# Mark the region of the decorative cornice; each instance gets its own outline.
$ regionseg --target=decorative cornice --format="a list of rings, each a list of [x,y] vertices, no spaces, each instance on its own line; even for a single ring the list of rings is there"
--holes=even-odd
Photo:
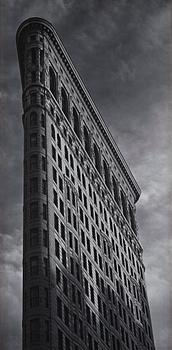
[[[46,32],[49,36],[57,50],[67,69],[75,83],[83,99],[90,111],[93,117],[100,129],[116,160],[117,160],[123,171],[135,194],[135,202],[139,199],[141,192],[140,188],[137,183],[129,168],[120,151],[117,145],[109,131],[104,121],[92,100],[82,81],[73,64],[70,58],[57,34],[55,29],[51,23],[46,20],[37,17],[33,17],[28,19],[22,23],[19,27],[17,31],[16,38],[19,60],[21,66],[22,64],[22,39],[25,32],[31,27],[31,31],[36,27],[42,31]]]

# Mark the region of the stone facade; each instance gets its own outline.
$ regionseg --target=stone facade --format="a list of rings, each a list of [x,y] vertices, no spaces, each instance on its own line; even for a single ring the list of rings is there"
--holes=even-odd
[[[139,242],[137,225],[135,217],[136,203],[140,195],[140,189],[103,120],[96,108],[63,46],[53,26],[48,22],[39,18],[31,18],[22,23],[17,32],[17,45],[23,92],[24,160],[24,214],[23,247],[23,350],[81,350],[99,350],[112,349],[155,350],[145,283],[142,248]]]

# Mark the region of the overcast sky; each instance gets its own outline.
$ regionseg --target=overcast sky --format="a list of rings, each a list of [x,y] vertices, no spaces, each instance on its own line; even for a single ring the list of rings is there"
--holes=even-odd
[[[172,304],[172,285],[170,275],[172,269],[170,256],[171,246],[171,200],[172,166],[171,162],[172,128],[170,117],[170,51],[170,1],[162,0],[53,0],[46,1],[6,0],[1,2],[0,35],[1,44],[0,53],[1,62],[0,79],[1,83],[0,96],[1,102],[0,125],[0,246],[0,350],[21,350],[21,310],[22,270],[22,183],[23,141],[21,91],[21,85],[15,43],[15,35],[17,28],[22,21],[31,16],[39,16],[51,21],[55,27],[92,97],[129,165],[142,190],[142,194],[137,206],[137,215],[140,231],[140,239],[144,249],[144,260],[146,268],[146,279],[156,345],[156,350],[170,350],[172,346],[170,313]]]

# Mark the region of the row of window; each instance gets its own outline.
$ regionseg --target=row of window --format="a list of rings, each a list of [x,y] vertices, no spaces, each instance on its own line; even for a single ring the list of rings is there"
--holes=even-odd
[[[117,182],[113,175],[111,180],[110,169],[105,159],[101,160],[101,153],[99,148],[94,141],[93,148],[91,145],[91,135],[86,126],[83,126],[83,138],[81,135],[81,129],[79,113],[77,111],[75,107],[73,107],[73,115],[72,117],[74,125],[74,130],[80,140],[84,140],[85,149],[89,156],[94,159],[95,166],[98,171],[104,178],[105,183],[112,192],[115,199],[118,204],[120,204],[119,195],[119,191],[118,187]],[[130,205],[127,209],[127,202],[126,197],[123,191],[121,189],[121,204],[123,213],[127,220],[130,220],[132,227],[134,231],[136,230],[134,214]],[[62,109],[68,120],[70,120],[68,104],[68,97],[66,92],[63,86],[61,90],[62,102]]]
[[[102,231],[109,235],[107,228],[105,231],[104,222],[105,221],[108,225],[107,214],[105,207],[103,212],[102,204],[99,200],[99,206],[100,214],[104,214],[103,216],[104,221],[102,221],[101,222],[101,227]],[[86,209],[88,208],[87,203],[87,198],[84,192],[83,193],[80,186],[78,186],[79,199],[82,201],[83,201],[84,206]],[[88,186],[88,190],[90,198],[94,197],[94,204],[97,208],[97,197],[95,191],[92,191],[91,185],[89,183]],[[90,204],[90,211],[92,219],[95,219],[97,226],[99,226],[98,216],[96,210],[94,214],[94,212],[92,204]],[[82,177],[81,176],[80,169],[77,165],[77,172],[79,180],[81,181],[81,177],[82,179],[82,184],[86,190],[86,182],[84,174],[82,172]],[[126,246],[124,238],[123,237],[123,242],[120,235],[120,243],[124,250],[126,254]],[[111,217],[109,217],[109,222],[111,231],[113,232],[113,228],[112,221]],[[65,147],[65,157],[68,161],[69,159],[68,152],[66,146]],[[74,170],[74,164],[72,155],[70,154],[71,163]],[[135,265],[134,256],[132,253],[132,259],[134,267]],[[130,260],[131,260],[131,255],[130,250],[128,247]],[[116,231],[115,225],[114,227],[114,231]]]

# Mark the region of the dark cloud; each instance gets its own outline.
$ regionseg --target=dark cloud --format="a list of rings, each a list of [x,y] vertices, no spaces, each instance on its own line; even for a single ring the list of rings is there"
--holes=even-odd
[[[147,284],[157,350],[170,349],[171,322],[170,315],[172,282],[170,278],[171,264],[170,254],[171,246],[170,230],[171,226],[171,195],[170,191],[171,177],[171,130],[169,94],[168,90],[171,84],[169,60],[170,54],[170,1],[160,0],[109,0],[105,1],[99,0],[80,1],[74,0],[54,0],[46,1],[6,0],[1,6],[0,34],[1,44],[1,69],[0,80],[1,86],[0,95],[1,103],[0,134],[0,176],[1,182],[0,205],[0,245],[1,249],[0,268],[0,303],[1,307],[0,320],[0,349],[5,350],[17,350],[21,348],[21,280],[22,258],[22,178],[23,144],[21,93],[21,87],[15,42],[15,33],[19,24],[29,16],[45,17],[54,24],[77,69],[80,73],[94,100],[137,179],[142,189],[142,195],[137,207],[137,213],[140,229],[140,238],[144,248],[144,259],[146,267]]]

